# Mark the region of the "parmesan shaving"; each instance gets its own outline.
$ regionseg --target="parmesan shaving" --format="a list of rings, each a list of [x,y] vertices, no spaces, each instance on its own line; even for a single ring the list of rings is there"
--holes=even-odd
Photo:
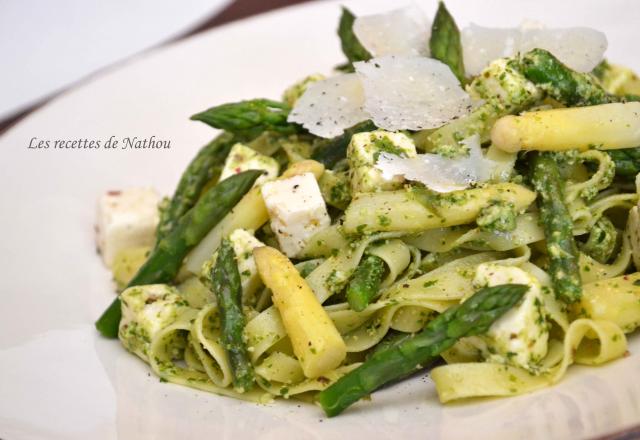
[[[309,85],[304,93],[296,102],[288,118],[289,122],[299,123],[311,133],[318,136],[328,138],[337,136],[343,133],[345,129],[369,118],[363,110],[364,96],[360,78],[355,74],[342,74]]]
[[[498,58],[508,57],[536,48],[546,49],[569,67],[580,72],[590,72],[602,59],[607,46],[606,36],[602,32],[586,27],[560,28],[546,28],[524,24],[517,28],[490,28],[471,24],[462,30],[462,39],[463,53],[466,70],[469,75],[477,75],[492,61]]]
[[[390,55],[422,55],[427,56],[429,52],[429,40],[431,24],[420,9],[416,5],[394,10],[384,13],[357,17],[354,23],[353,30],[360,43],[375,57]]]
[[[448,66],[437,60],[416,56],[387,56],[364,62],[353,63],[357,73],[362,80],[365,95],[364,108],[378,127],[391,131],[407,129],[416,130],[439,127],[455,118],[468,114],[472,108],[471,98],[462,88]]]
[[[421,154],[413,158],[402,157],[382,152],[375,166],[382,172],[383,179],[391,179],[395,176],[404,176],[405,179],[420,182],[432,190],[442,193],[465,189],[472,185],[489,180],[497,167],[497,163],[484,157],[480,145],[480,139],[478,135],[474,135],[460,142],[468,149],[468,156],[453,159],[434,154]]]

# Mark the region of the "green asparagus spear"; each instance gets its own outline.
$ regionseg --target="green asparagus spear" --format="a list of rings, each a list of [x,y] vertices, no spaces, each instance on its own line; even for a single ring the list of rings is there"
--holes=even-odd
[[[623,179],[623,180],[634,181],[637,174],[640,173],[640,147],[623,149],[613,150],[607,150],[607,152],[614,162],[616,171],[616,177]]]
[[[347,71],[353,71],[352,62],[371,60],[371,55],[362,45],[358,40],[353,30],[353,24],[355,20],[355,17],[348,8],[342,7],[342,13],[339,24],[338,31],[338,35],[341,41],[341,46],[344,54],[350,62],[347,66],[341,66],[342,70]]]
[[[367,356],[366,359],[370,359],[371,357],[375,356],[384,351],[391,349],[412,338],[415,337],[416,333],[412,333],[402,332],[396,330],[390,329],[384,337],[372,350]]]
[[[217,254],[216,261],[208,275],[213,291],[216,295],[222,326],[222,340],[232,368],[233,382],[235,388],[241,392],[248,391],[253,387],[255,378],[252,365],[248,355],[247,348],[243,338],[243,332],[245,324],[245,320],[242,308],[242,288],[234,250],[231,242],[227,239],[223,239]]]
[[[578,263],[578,251],[573,235],[573,223],[569,212],[564,200],[564,189],[558,165],[552,154],[548,153],[541,153],[534,156],[531,160],[531,179],[534,187],[538,194],[537,202],[540,213],[540,218],[546,238],[546,246],[549,257],[549,269],[555,293],[558,298],[567,303],[574,303],[580,299],[582,291],[580,273]]]
[[[531,81],[550,96],[568,106],[583,106],[603,104],[620,101],[620,98],[609,94],[599,85],[594,77],[588,74],[576,72],[564,65],[548,51],[541,49],[534,49],[521,56],[520,68],[525,77]]]
[[[348,285],[346,292],[347,301],[352,309],[359,312],[365,309],[376,295],[378,293],[385,269],[385,264],[382,259],[374,255],[368,255],[361,261]]]
[[[252,100],[223,104],[194,115],[190,119],[203,122],[215,128],[222,129],[248,140],[256,137],[267,130],[283,134],[292,134],[302,131],[299,125],[287,122],[290,108],[287,104],[266,99],[254,99]]]
[[[511,284],[482,288],[462,304],[452,307],[434,319],[420,332],[411,337],[374,354],[360,366],[341,378],[337,382],[318,394],[317,399],[327,415],[331,417],[337,415],[349,406],[386,383],[411,372],[420,366],[433,361],[440,353],[449,348],[462,337],[476,335],[486,332],[492,323],[519,301],[528,289],[527,285]]]
[[[314,152],[312,155],[312,159],[322,163],[328,168],[333,168],[340,160],[345,158],[348,145],[353,135],[357,133],[376,130],[376,126],[370,121],[364,121],[353,126],[345,130],[343,134],[330,139],[323,139],[315,143],[314,148]]]
[[[370,352],[366,358],[367,359],[377,355],[382,352],[393,348],[415,337],[416,333],[408,333],[390,330],[385,336],[380,343],[376,345],[374,349]],[[432,359],[417,366],[412,370],[401,376],[397,377],[390,381],[385,383],[384,386],[391,386],[410,377],[414,374],[423,369],[430,368],[440,360],[437,357]]]
[[[177,223],[174,229],[164,238],[158,244],[145,263],[126,287],[140,285],[171,282],[179,270],[185,256],[235,205],[252,186],[256,179],[261,175],[263,171],[249,170],[230,177],[207,191],[197,202]],[[96,323],[96,327],[105,337],[116,338],[121,315],[120,301],[117,297]]]
[[[175,226],[178,221],[196,202],[206,184],[219,175],[224,161],[236,139],[230,133],[223,133],[201,149],[183,173],[176,189],[166,208],[162,209],[156,235],[156,246]]]
[[[432,27],[429,45],[431,53],[431,57],[441,61],[449,66],[454,74],[462,84],[465,80],[465,72],[460,34],[459,30],[453,18],[442,1],[440,1]]]

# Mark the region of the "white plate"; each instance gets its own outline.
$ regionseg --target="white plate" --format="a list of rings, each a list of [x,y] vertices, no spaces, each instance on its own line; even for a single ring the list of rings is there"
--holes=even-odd
[[[277,97],[288,84],[312,71],[326,72],[343,59],[334,32],[339,14],[338,3],[322,2],[277,12],[224,27],[145,56],[64,95],[34,113],[0,139],[0,229],[3,233],[0,257],[0,439],[198,438],[253,438],[259,434],[261,439],[372,438],[584,438],[615,431],[640,421],[640,337],[631,337],[631,356],[601,368],[572,367],[561,385],[525,396],[441,407],[429,378],[416,379],[374,394],[372,402],[362,402],[336,419],[325,419],[317,407],[281,401],[268,406],[259,406],[159,382],[146,365],[128,353],[116,342],[98,337],[92,323],[113,298],[110,277],[95,254],[93,240],[94,207],[97,196],[105,190],[138,185],[150,185],[169,193],[187,162],[213,134],[205,125],[188,121],[188,116],[213,104],[259,96]],[[450,0],[449,7],[461,25],[471,20],[481,24],[509,26],[531,17],[553,25],[587,25],[605,30],[610,38],[609,58],[640,69],[635,47],[640,37],[636,21],[640,8],[631,1],[560,2],[556,0],[468,2]],[[99,139],[153,136],[171,141],[171,150],[28,150],[30,139]],[[356,12],[390,9],[393,2],[370,1],[352,4]],[[425,7],[431,15],[437,6],[432,0]]]

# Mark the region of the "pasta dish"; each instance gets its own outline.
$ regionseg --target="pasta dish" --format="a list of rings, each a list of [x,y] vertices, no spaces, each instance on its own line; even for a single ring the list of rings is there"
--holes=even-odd
[[[604,59],[607,41],[602,32],[582,27],[555,29],[529,23],[503,30],[472,24],[460,30],[442,2],[432,22],[418,9],[411,7],[359,18],[343,7],[338,33],[346,60],[329,75],[314,74],[287,88],[280,100],[261,98],[218,105],[191,117],[220,131],[197,154],[184,171],[173,196],[160,199],[152,189],[138,188],[107,192],[98,202],[98,247],[118,286],[118,296],[95,324],[103,336],[118,338],[125,348],[145,361],[161,380],[254,402],[296,398],[317,403],[332,417],[381,387],[416,374],[429,374],[441,402],[523,394],[558,383],[572,364],[599,365],[626,356],[628,335],[640,325],[640,222],[638,206],[640,150],[640,79],[630,70]]]

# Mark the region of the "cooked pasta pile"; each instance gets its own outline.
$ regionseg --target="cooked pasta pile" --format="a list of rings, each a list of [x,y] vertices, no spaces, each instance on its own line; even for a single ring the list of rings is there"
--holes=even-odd
[[[259,403],[276,397],[314,399],[332,416],[382,385],[427,368],[442,402],[473,397],[518,395],[558,383],[572,364],[599,365],[626,355],[626,336],[640,324],[640,224],[636,179],[640,163],[640,80],[629,70],[603,61],[606,39],[600,32],[582,28],[497,31],[473,25],[460,32],[442,3],[432,24],[412,8],[356,18],[345,8],[338,28],[347,62],[331,76],[315,74],[287,89],[281,101],[262,99],[219,105],[192,117],[224,132],[199,152],[184,173],[174,195],[162,201],[155,236],[122,245],[117,238],[103,238],[103,247],[119,248],[110,266],[122,292],[96,325],[105,336],[118,336],[124,347],[146,361],[162,380]],[[507,54],[507,39],[516,35],[519,46]]]

